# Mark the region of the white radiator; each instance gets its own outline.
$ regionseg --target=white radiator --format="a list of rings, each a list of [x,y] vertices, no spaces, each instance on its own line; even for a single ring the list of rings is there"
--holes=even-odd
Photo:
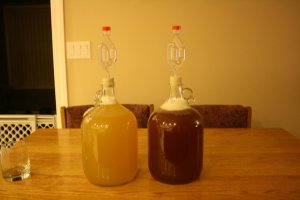
[[[26,137],[36,130],[38,128],[56,128],[55,120],[56,116],[54,115],[0,115],[0,144],[4,144],[8,142],[13,142],[17,141]]]

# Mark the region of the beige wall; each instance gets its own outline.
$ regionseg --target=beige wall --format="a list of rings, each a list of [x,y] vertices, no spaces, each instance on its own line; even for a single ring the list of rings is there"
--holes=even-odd
[[[122,103],[154,103],[157,107],[168,97],[168,80],[171,70],[166,61],[166,47],[171,38],[171,26],[176,23],[183,26],[182,38],[187,48],[187,60],[181,69],[184,85],[193,88],[196,99],[195,104],[240,104],[253,106],[253,127],[280,127],[284,128],[300,137],[300,9],[300,1],[294,0],[245,0],[241,1],[215,0],[93,0],[86,1],[78,0],[64,0],[65,16],[65,27],[66,41],[91,41],[92,58],[85,60],[68,60],[67,65],[69,104],[74,105],[92,103],[95,91],[99,89],[101,77],[105,76],[104,70],[97,62],[97,44],[102,40],[101,26],[106,25],[112,26],[112,38],[118,50],[118,61],[113,71],[116,81],[116,92],[118,100]]]

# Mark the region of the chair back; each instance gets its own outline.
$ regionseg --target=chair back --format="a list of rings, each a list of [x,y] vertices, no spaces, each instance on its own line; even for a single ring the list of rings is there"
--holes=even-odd
[[[248,106],[236,105],[192,105],[192,107],[196,109],[203,117],[204,123],[204,127],[207,128],[251,128],[252,108]]]
[[[83,119],[83,115],[87,110],[93,106],[94,105],[77,105],[79,106],[61,107],[61,116],[62,128],[80,128],[82,119]],[[147,128],[147,125],[148,119],[150,115],[154,109],[154,105],[152,104],[121,104],[125,107],[131,111],[135,116],[137,120],[138,126],[140,128]]]

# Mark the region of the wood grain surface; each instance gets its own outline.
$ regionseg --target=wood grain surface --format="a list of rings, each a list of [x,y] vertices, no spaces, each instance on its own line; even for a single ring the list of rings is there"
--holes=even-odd
[[[180,185],[170,185],[157,182],[151,176],[147,164],[147,129],[139,129],[138,139],[139,157],[139,170],[135,180],[121,186],[107,187],[96,186],[88,182],[83,173],[81,157],[81,134],[80,129],[39,129],[27,138],[31,162],[31,177],[25,180],[11,183],[0,178],[0,199],[102,199],[231,199],[242,199],[253,200],[262,199],[266,200],[271,199],[300,200],[300,140],[282,129],[250,129],[204,129],[204,167],[200,179],[192,183]]]

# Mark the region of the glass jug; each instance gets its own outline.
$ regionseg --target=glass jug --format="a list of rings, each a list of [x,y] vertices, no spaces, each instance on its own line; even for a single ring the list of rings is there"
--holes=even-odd
[[[135,176],[137,172],[137,121],[133,113],[117,102],[114,93],[112,78],[103,78],[103,84],[102,95],[100,103],[86,113],[81,124],[82,134],[82,156],[84,173],[90,182],[97,185],[110,186],[123,184],[132,180]]]
[[[114,87],[114,79],[110,75],[110,69],[117,59],[117,51],[110,38],[110,33],[111,29],[108,25],[102,28],[104,41],[99,46],[99,61],[104,67],[109,77],[102,79],[102,89],[96,93],[95,106],[87,111],[84,115],[81,126],[82,134],[82,157],[84,173],[90,182],[97,185],[109,186],[127,183],[135,177],[137,172],[137,121],[133,113],[123,106],[119,104],[115,96]]]
[[[203,161],[203,127],[202,118],[198,112],[194,108],[190,107],[186,100],[182,98],[182,89],[180,85],[175,83],[179,81],[177,78],[171,77],[170,84],[170,95],[168,100],[160,108],[151,115],[148,124],[148,143],[149,147],[148,163],[151,174],[157,181],[173,184],[178,184],[191,182],[199,178],[202,169]]]
[[[199,178],[203,164],[203,121],[201,116],[198,111],[197,111],[189,105],[188,101],[192,96],[184,98],[184,91],[188,91],[192,93],[192,89],[183,89],[181,77],[179,75],[178,69],[185,60],[185,48],[179,36],[181,26],[172,26],[173,38],[168,47],[168,62],[174,73],[174,75],[170,77],[170,92],[168,100],[160,106],[160,108],[151,115],[148,121],[148,165],[151,175],[157,180],[161,182],[173,184],[179,184],[191,182]]]

